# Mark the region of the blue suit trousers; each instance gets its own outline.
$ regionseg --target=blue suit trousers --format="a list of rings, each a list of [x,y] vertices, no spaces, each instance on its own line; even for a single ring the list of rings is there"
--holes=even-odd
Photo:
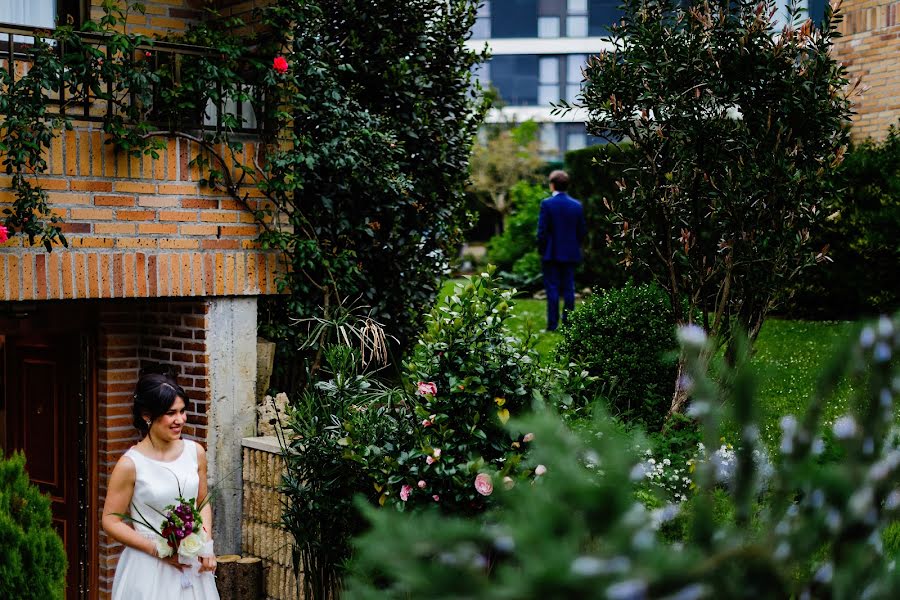
[[[564,302],[563,325],[566,321],[567,312],[574,309],[575,296],[574,275],[577,263],[545,260],[542,264],[545,288],[547,297],[547,330],[551,331],[556,330],[559,324],[559,301],[561,293]]]

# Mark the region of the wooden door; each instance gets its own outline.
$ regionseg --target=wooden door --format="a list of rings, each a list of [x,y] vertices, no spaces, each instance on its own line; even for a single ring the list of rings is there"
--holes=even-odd
[[[84,465],[86,434],[83,415],[82,341],[80,334],[68,332],[18,332],[5,335],[6,451],[22,450],[26,457],[26,468],[32,482],[51,498],[53,522],[64,542],[68,558],[67,585],[67,600],[81,597],[83,569],[88,557],[84,555],[85,523],[83,512],[86,471]]]

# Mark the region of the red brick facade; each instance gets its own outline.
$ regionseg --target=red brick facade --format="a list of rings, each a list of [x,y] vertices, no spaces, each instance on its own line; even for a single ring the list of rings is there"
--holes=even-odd
[[[900,2],[879,0],[846,0],[843,5],[844,20],[839,29],[843,37],[838,39],[834,51],[836,58],[843,62],[852,78],[860,78],[868,90],[860,97],[855,98],[855,115],[852,133],[855,139],[880,139],[885,136],[890,125],[897,124],[900,117],[900,77],[897,72],[898,62],[900,58]]]
[[[252,184],[242,188],[246,203],[201,185],[202,174],[188,163],[202,150],[193,142],[183,138],[168,138],[159,158],[136,158],[114,150],[96,123],[76,122],[74,130],[61,134],[46,153],[48,170],[33,182],[48,191],[53,212],[64,220],[62,227],[69,247],[56,246],[51,253],[17,235],[0,247],[0,300],[26,314],[28,305],[62,307],[78,305],[91,320],[78,326],[91,341],[92,364],[87,369],[95,396],[85,400],[94,419],[86,432],[97,451],[87,458],[92,486],[88,524],[97,554],[91,557],[90,598],[108,598],[120,548],[98,529],[109,474],[123,452],[140,438],[132,424],[132,396],[141,370],[164,365],[173,369],[190,397],[186,436],[206,444],[212,393],[207,335],[210,331],[210,308],[219,298],[277,294],[277,281],[282,267],[276,254],[262,249],[256,240],[262,228],[253,215],[265,199]],[[153,36],[183,29],[187,23],[203,18],[207,0],[148,0],[146,15],[130,14],[129,31]],[[234,158],[250,165],[259,145],[248,136]],[[9,176],[0,176],[0,211],[14,202]],[[218,6],[242,14],[257,3],[223,0]],[[101,0],[90,0],[92,17],[98,17]],[[89,111],[96,118],[103,110],[99,103]]]

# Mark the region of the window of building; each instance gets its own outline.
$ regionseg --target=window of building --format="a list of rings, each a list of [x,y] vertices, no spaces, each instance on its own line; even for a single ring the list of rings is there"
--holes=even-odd
[[[577,132],[569,131],[566,135],[566,151],[568,152],[585,148],[587,144],[586,141],[586,134],[583,132]]]
[[[539,75],[538,104],[542,106],[548,106],[554,102],[558,102],[560,98],[559,78],[560,59],[557,57],[541,57],[539,60]]]
[[[543,38],[556,38],[560,37],[560,18],[554,16],[546,17],[548,16],[538,17],[538,37]]]
[[[789,23],[791,19],[789,17],[789,9],[794,1],[796,1],[797,8],[801,10],[800,18],[803,20],[807,19],[809,8],[809,4],[808,0],[777,0],[777,6],[778,10],[773,20],[773,23],[776,30],[779,30]]]
[[[559,151],[559,139],[557,127],[555,123],[542,123],[540,132],[541,151],[551,153]]]
[[[492,84],[499,90],[501,99],[512,106],[537,106],[539,81],[538,72],[538,55],[497,55],[490,59],[490,72]]]
[[[483,4],[478,7],[476,18],[472,31],[472,39],[489,39],[491,36],[491,4],[490,0],[485,0]]]
[[[589,28],[587,0],[568,0],[567,5],[566,28],[566,33],[567,37],[587,37]]]
[[[493,38],[537,38],[538,20],[538,0],[504,0],[502,14],[495,5],[491,13],[491,33]]]
[[[567,37],[587,37],[588,33],[588,16],[576,16],[568,15],[566,21],[566,33]]]
[[[58,21],[65,22],[71,18],[76,24],[80,23],[83,8],[81,0],[3,0],[0,4],[0,23],[31,27],[53,29]]]
[[[621,18],[622,12],[620,5],[620,0],[588,0],[589,9],[588,14],[588,34],[591,36],[605,36],[609,35],[609,27]]]
[[[488,89],[491,83],[490,72],[490,62],[485,62],[476,64],[472,67],[472,71],[474,80],[478,81],[483,89]]]
[[[583,78],[582,70],[586,63],[587,56],[583,54],[573,54],[567,56],[566,77],[566,93],[565,98],[570,104],[577,102],[577,98],[580,92]]]

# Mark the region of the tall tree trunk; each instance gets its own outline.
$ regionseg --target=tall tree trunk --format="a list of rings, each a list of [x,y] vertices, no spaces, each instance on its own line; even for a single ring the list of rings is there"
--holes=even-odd
[[[662,432],[666,431],[673,415],[676,413],[682,413],[689,397],[686,389],[682,384],[682,378],[686,364],[684,354],[680,353],[678,359],[675,382],[675,388],[670,407],[663,425]]]

